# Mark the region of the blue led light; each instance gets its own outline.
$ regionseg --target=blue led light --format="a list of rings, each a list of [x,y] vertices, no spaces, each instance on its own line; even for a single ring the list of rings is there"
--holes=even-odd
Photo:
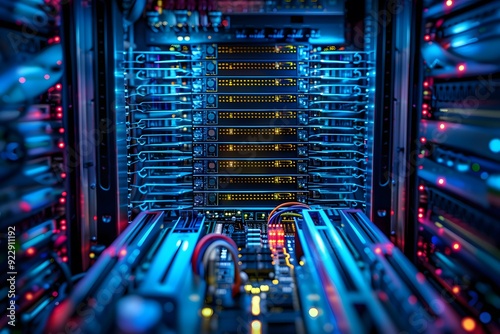
[[[500,153],[500,140],[499,138],[495,138],[490,141],[489,146],[490,150],[494,153]]]
[[[481,322],[485,323],[485,324],[490,322],[491,320],[491,316],[488,312],[484,312],[480,314],[479,318]]]

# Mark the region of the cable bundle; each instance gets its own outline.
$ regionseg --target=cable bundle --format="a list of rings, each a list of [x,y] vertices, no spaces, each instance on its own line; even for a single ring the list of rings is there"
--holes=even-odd
[[[224,247],[231,253],[231,257],[235,267],[234,276],[234,283],[232,289],[232,295],[234,296],[238,294],[240,289],[241,283],[240,271],[238,263],[238,249],[236,243],[229,237],[219,234],[212,233],[204,236],[198,243],[194,251],[192,259],[192,270],[197,276],[204,277],[205,273],[205,268],[207,267],[210,253],[218,247]]]

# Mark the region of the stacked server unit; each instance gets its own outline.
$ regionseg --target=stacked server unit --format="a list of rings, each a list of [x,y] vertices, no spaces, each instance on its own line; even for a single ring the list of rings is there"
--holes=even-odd
[[[500,147],[499,117],[500,97],[498,91],[500,82],[498,78],[500,59],[495,49],[499,42],[498,23],[500,7],[497,2],[445,1],[437,3],[426,2],[423,18],[422,54],[423,62],[423,77],[421,82],[420,125],[419,139],[420,143],[417,186],[418,204],[416,210],[418,217],[416,258],[421,270],[425,271],[448,298],[449,302],[462,309],[463,314],[469,317],[463,321],[464,329],[472,331],[482,329],[489,332],[497,332],[500,327],[499,309],[500,305],[499,275],[500,261],[499,243],[500,227],[498,220],[500,209],[499,195]]]
[[[259,14],[269,10],[263,2],[254,2],[256,13],[238,13],[231,3],[221,2],[211,14],[211,24],[200,31],[195,31],[198,10],[189,15],[187,8],[157,8],[148,13],[148,26],[136,28],[135,37],[140,32],[146,35],[146,41],[136,41],[138,47],[125,52],[124,72],[126,80],[129,150],[130,214],[134,217],[134,210],[160,210],[170,212],[195,209],[221,217],[238,215],[238,219],[265,219],[264,213],[283,202],[299,202],[331,208],[365,207],[366,149],[366,114],[369,97],[370,54],[359,48],[345,45],[343,18],[344,5],[324,3],[326,15],[314,4],[304,16],[299,6],[275,7],[285,11],[276,27],[261,29],[258,24]]]

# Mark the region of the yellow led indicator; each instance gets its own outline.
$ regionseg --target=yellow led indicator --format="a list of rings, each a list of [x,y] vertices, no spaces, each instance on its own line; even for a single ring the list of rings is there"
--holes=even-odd
[[[252,315],[257,316],[260,314],[260,297],[258,296],[253,296],[252,298],[251,305],[251,309]]]
[[[208,318],[212,316],[213,314],[213,310],[210,308],[207,307],[202,309],[201,313],[203,317]]]
[[[275,279],[271,282],[275,285],[279,284],[279,281],[276,279]]]
[[[249,284],[244,286],[245,291],[250,292],[252,289],[252,285]]]
[[[260,288],[261,291],[264,292],[268,292],[270,289],[268,285],[261,285]]]
[[[251,291],[252,294],[258,294],[260,293],[260,289],[256,287],[254,288],[252,288]]]
[[[263,333],[261,331],[262,325],[260,321],[256,320],[253,320],[251,324],[251,333],[254,334],[259,334]]]
[[[319,314],[319,310],[317,308],[313,307],[311,307],[308,312],[310,317],[314,318],[318,316]]]

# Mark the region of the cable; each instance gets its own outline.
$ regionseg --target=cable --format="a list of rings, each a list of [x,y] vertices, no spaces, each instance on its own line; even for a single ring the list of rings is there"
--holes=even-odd
[[[56,264],[62,272],[66,280],[67,284],[67,288],[68,288],[70,292],[73,288],[73,282],[71,272],[67,264],[64,262],[62,260],[58,254],[54,252],[50,252],[50,256],[54,259],[54,264]]]
[[[273,209],[269,215],[269,217],[271,216],[279,209],[286,206],[298,205],[303,206],[308,209],[310,209],[310,207],[306,204],[299,202],[287,202],[279,205],[274,209]]]
[[[292,212],[298,210],[309,209],[310,207],[306,205],[295,205],[290,207],[284,208],[283,207],[279,209],[281,211],[277,211],[273,210],[274,213],[270,214],[268,218],[268,225],[274,223],[274,220],[282,214],[286,212]]]
[[[234,272],[234,283],[232,287],[232,294],[233,296],[237,295],[240,289],[241,284],[241,280],[238,262],[238,253],[237,249],[230,244],[223,240],[214,240],[207,248],[203,254],[202,261],[203,269],[208,267],[209,257],[212,252],[219,247],[225,247],[231,254],[232,261],[235,267]],[[204,273],[201,275],[204,276]]]
[[[199,275],[197,264],[200,252],[204,251],[208,245],[211,241],[212,240],[219,239],[223,239],[229,241],[229,242],[233,240],[230,238],[219,234],[211,233],[213,234],[208,234],[201,238],[200,240],[197,244],[193,253],[192,260],[192,268],[193,272],[197,275]]]

